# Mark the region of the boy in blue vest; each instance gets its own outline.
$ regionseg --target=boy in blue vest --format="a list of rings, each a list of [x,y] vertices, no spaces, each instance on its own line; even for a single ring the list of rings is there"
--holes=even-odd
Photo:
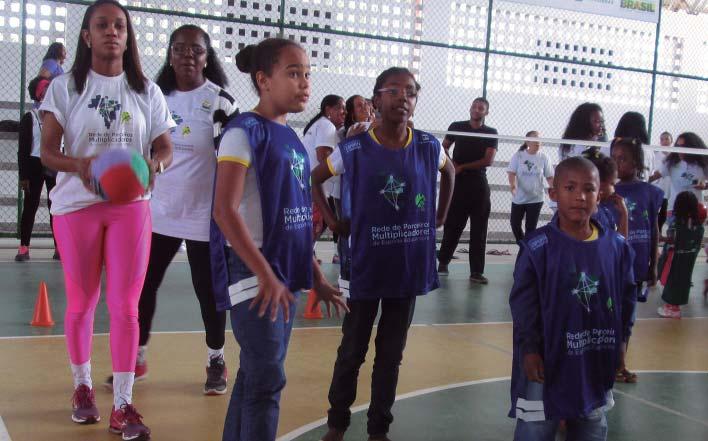
[[[597,207],[600,183],[597,169],[588,159],[573,157],[559,163],[550,196],[558,205],[557,216],[546,226],[535,231],[522,241],[514,272],[514,283],[509,299],[513,318],[514,346],[511,391],[511,409],[508,416],[517,418],[515,441],[553,441],[561,419],[567,422],[567,441],[604,441],[607,436],[606,411],[613,407],[612,389],[617,368],[621,366],[620,349],[631,333],[633,308],[636,302],[636,291],[633,274],[633,253],[625,238],[590,219]]]

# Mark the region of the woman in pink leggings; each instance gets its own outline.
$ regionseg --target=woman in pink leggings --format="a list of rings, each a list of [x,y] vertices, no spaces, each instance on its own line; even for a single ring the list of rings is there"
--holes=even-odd
[[[125,204],[115,204],[104,201],[91,190],[90,164],[94,157],[109,148],[136,149],[146,158],[151,170],[151,180],[172,162],[172,147],[168,131],[174,125],[160,89],[142,74],[137,46],[128,11],[114,0],[99,0],[88,8],[84,16],[75,59],[71,72],[56,78],[51,84],[41,108],[46,112],[42,137],[41,158],[44,165],[58,171],[57,184],[50,194],[54,219],[54,233],[62,259],[67,299],[65,330],[74,383],[72,421],[81,424],[97,423],[100,418],[95,402],[91,378],[91,351],[94,315],[99,298],[102,267],[106,268],[106,300],[110,316],[110,338],[114,383],[114,403],[108,430],[122,434],[123,440],[147,440],[151,435],[131,400],[138,343],[138,304],[148,262],[151,233],[151,219],[147,196]],[[66,155],[58,150],[63,135]]]

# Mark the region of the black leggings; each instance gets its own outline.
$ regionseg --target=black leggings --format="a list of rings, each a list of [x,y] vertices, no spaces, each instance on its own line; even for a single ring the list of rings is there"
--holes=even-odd
[[[217,311],[212,287],[209,246],[209,242],[186,240],[188,261],[190,266],[193,287],[200,304],[201,313],[206,333],[206,343],[208,347],[215,350],[220,349],[224,346],[226,313]],[[148,267],[139,303],[139,316],[140,332],[139,345],[146,345],[149,339],[152,322],[156,307],[157,291],[161,284],[168,266],[178,251],[183,239],[163,235],[153,232]]]
[[[511,227],[517,243],[521,241],[525,236],[527,234],[535,230],[537,225],[543,203],[539,202],[540,203],[520,204],[512,203],[510,219]],[[522,229],[522,221],[526,216],[525,227],[525,233]]]
[[[29,191],[24,192],[24,197],[22,213],[20,224],[20,242],[22,246],[29,246],[35,221],[35,217],[40,203],[42,188],[46,184],[47,195],[56,184],[56,178],[46,175],[39,158],[33,157],[28,161],[29,173]],[[51,201],[47,199],[48,208],[51,208]],[[52,223],[52,217],[50,214],[50,226]]]
[[[662,205],[658,214],[658,226],[660,234],[667,217],[668,199],[663,199],[662,204]]]

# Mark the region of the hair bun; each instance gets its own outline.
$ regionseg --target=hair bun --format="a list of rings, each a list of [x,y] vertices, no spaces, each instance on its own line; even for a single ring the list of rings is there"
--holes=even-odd
[[[252,68],[252,63],[256,49],[256,45],[247,45],[237,53],[236,58],[235,57],[237,67],[240,71],[246,73],[250,73]]]

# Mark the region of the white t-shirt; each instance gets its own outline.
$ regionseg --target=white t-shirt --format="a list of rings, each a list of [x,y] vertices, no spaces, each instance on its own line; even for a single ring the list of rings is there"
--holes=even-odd
[[[327,158],[327,164],[329,169],[333,176],[339,176],[346,173],[342,156],[341,155],[341,150],[337,149]],[[447,156],[444,149],[441,146],[438,162],[438,169],[442,170],[447,160]],[[373,134],[370,130],[368,134],[374,141],[380,144],[376,137]],[[412,142],[413,136],[409,127],[409,140],[407,146]]]
[[[544,198],[544,191],[545,187],[544,182],[545,178],[553,177],[553,171],[548,158],[542,151],[532,155],[526,151],[518,151],[511,158],[507,171],[515,173],[517,184],[516,192],[512,199],[513,204],[527,204],[543,202]]]
[[[699,166],[695,164],[689,164],[684,161],[681,161],[669,169],[666,163],[662,161],[659,171],[661,175],[669,178],[671,186],[670,195],[668,202],[668,210],[672,212],[676,196],[683,191],[689,191],[695,194],[698,199],[699,203],[703,203],[703,196],[702,191],[692,187],[699,181],[703,181],[706,177],[705,171]]]
[[[256,171],[251,165],[253,153],[247,135],[243,129],[239,128],[232,128],[225,132],[219,144],[218,158],[218,162],[226,161],[238,163],[247,167],[246,177],[244,187],[244,191],[238,211],[241,216],[243,217],[252,239],[258,247],[262,247],[263,237],[263,224],[261,198],[258,186]]]
[[[145,93],[139,94],[130,88],[124,73],[114,77],[107,77],[90,70],[82,94],[77,93],[72,73],[58,76],[51,82],[40,110],[53,113],[64,132],[65,154],[72,157],[91,157],[111,148],[135,149],[145,157],[149,159],[152,142],[175,125],[171,117],[163,95],[158,86],[150,80],[146,80]],[[58,172],[56,187],[49,193],[52,204],[51,212],[55,215],[67,214],[103,201],[100,197],[86,189],[77,173]],[[149,193],[141,199],[150,199]]]
[[[330,147],[334,152],[339,141],[336,128],[332,122],[325,117],[320,117],[308,130],[302,139],[303,144],[307,151],[310,163],[311,171],[319,164],[316,151],[317,147]],[[332,195],[336,185],[332,177],[324,183],[323,187],[326,195],[328,196]]]
[[[174,91],[166,97],[167,105],[177,126],[170,130],[173,147],[173,162],[163,174],[156,177],[151,202],[153,232],[168,236],[199,241],[208,241],[216,159],[214,138],[220,134],[221,121],[215,122],[214,115],[217,110],[223,110],[228,116],[238,109],[233,99],[214,83],[207,81],[203,85],[189,92]]]
[[[40,118],[38,110],[32,109],[34,110],[30,110],[32,117],[32,145],[31,149],[30,156],[40,158],[41,144],[41,128],[42,124]]]
[[[653,151],[653,166],[650,170],[649,176],[653,175],[655,171],[660,171],[662,165],[668,154],[665,152],[657,151]],[[664,199],[669,199],[670,195],[671,183],[669,178],[662,176],[662,177],[652,183],[652,184],[661,189],[664,193]],[[649,156],[652,152],[647,152]]]

